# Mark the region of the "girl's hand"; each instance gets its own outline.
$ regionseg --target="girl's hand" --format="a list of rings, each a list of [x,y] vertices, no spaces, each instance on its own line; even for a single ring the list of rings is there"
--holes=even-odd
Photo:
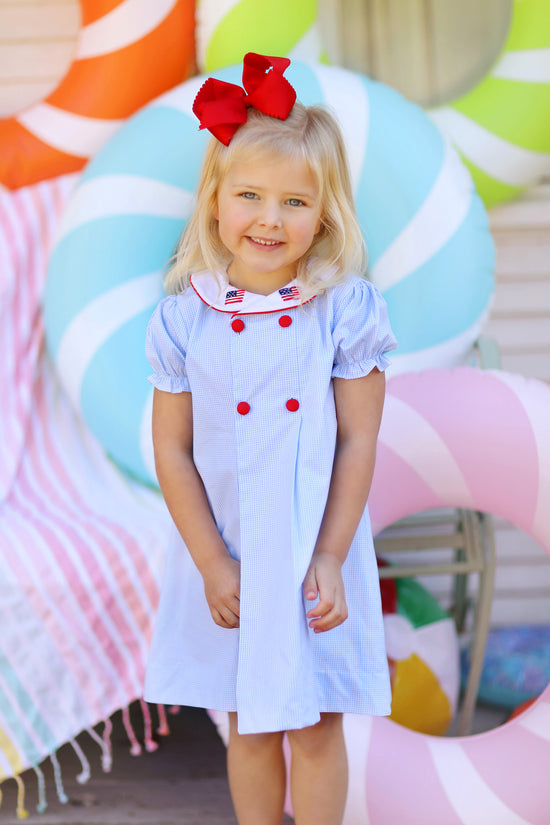
[[[214,621],[219,626],[225,628],[238,628],[240,612],[240,563],[227,554],[225,558],[219,560],[207,571],[202,573],[203,577],[205,595]]]
[[[344,586],[341,571],[341,562],[331,553],[315,552],[313,556],[304,580],[303,587],[305,598],[312,601],[319,597],[319,601],[317,605],[307,612],[310,627],[317,633],[326,631],[343,623],[348,615]]]

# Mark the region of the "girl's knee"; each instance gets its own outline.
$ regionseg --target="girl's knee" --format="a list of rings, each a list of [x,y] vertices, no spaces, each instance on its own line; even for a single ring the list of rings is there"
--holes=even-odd
[[[313,754],[321,752],[328,746],[334,742],[339,741],[343,738],[343,714],[337,713],[323,713],[319,722],[314,725],[300,729],[287,731],[288,740],[292,751],[297,750],[304,751]]]
[[[238,722],[236,713],[229,713],[229,745],[236,745],[240,748],[245,749],[249,751],[258,753],[272,749],[276,749],[281,747],[284,733],[282,732],[248,734],[240,734],[238,731]]]

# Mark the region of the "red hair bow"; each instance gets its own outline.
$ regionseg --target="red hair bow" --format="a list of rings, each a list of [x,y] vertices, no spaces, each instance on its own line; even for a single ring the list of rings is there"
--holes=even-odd
[[[284,120],[288,117],[296,99],[296,92],[288,81],[283,77],[283,73],[290,64],[290,59],[282,57],[269,57],[250,52],[245,55],[243,62],[243,83],[244,89],[237,85],[213,78],[207,79],[196,96],[193,105],[193,111],[200,121],[200,129],[206,128],[221,142],[227,146],[239,126],[247,121],[247,108],[252,106],[267,115]]]

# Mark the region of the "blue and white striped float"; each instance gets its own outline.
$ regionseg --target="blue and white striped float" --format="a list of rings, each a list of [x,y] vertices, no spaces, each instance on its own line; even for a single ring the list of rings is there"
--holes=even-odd
[[[45,299],[47,342],[65,389],[109,454],[121,467],[149,483],[155,482],[150,434],[151,392],[145,378],[150,371],[142,351],[146,324],[155,304],[162,297],[162,268],[171,254],[190,210],[208,135],[200,131],[190,108],[204,77],[195,77],[153,102],[129,120],[88,166],[69,205],[51,261]],[[388,87],[340,68],[294,63],[286,73],[305,105],[323,101],[336,112],[346,138],[359,218],[370,250],[370,277],[385,294],[399,345],[392,372],[463,363],[486,319],[493,288],[493,249],[485,210],[460,159],[422,110]],[[240,66],[217,71],[216,76],[238,84],[242,70]]]

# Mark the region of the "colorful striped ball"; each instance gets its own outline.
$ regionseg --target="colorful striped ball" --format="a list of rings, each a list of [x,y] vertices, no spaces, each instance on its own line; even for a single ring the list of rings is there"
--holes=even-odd
[[[52,254],[45,299],[45,314],[48,344],[67,392],[107,451],[123,467],[147,482],[154,480],[150,432],[151,396],[143,347],[146,322],[162,293],[161,269],[171,254],[190,210],[208,134],[200,132],[190,107],[204,78],[198,76],[163,96],[129,120],[87,167],[68,208],[58,242]],[[339,68],[293,63],[286,73],[305,104],[324,102],[336,112],[346,139],[359,219],[369,246],[372,279],[385,294],[399,345],[394,361],[396,371],[455,364],[465,358],[485,322],[492,293],[493,248],[486,213],[459,158],[419,107],[405,101],[396,91]],[[218,72],[225,81],[240,82],[241,66]]]
[[[434,597],[417,581],[411,578],[381,579],[382,602],[386,648],[390,669],[392,695],[391,720],[413,730],[442,736],[448,730],[456,710],[459,690],[459,655],[458,638],[455,623]],[[394,605],[389,601],[393,595]]]

